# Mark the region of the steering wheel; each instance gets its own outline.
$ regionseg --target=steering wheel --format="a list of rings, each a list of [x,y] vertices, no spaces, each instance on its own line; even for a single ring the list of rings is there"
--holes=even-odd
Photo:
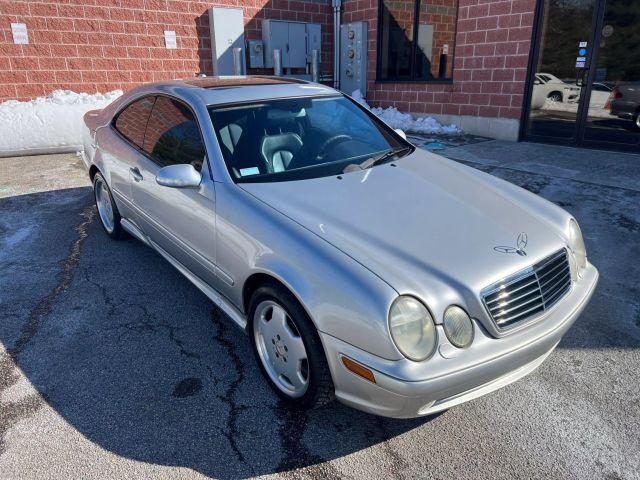
[[[343,134],[339,134],[331,137],[326,140],[320,147],[316,156],[317,160],[322,160],[326,152],[331,148],[335,147],[337,144],[352,140],[354,139],[349,135]]]

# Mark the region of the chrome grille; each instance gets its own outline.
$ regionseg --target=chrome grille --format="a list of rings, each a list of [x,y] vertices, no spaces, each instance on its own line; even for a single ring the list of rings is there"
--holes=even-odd
[[[570,269],[566,250],[562,249],[534,265],[523,270],[484,289],[481,294],[483,302],[496,326],[501,330],[510,328],[548,309],[565,295],[571,287],[571,280]]]

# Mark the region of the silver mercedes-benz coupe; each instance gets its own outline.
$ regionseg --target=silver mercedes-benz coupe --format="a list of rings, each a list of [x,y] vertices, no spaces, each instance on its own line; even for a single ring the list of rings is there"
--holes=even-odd
[[[134,89],[104,109],[85,114],[84,161],[92,178],[99,217],[108,235],[116,240],[126,232],[155,249],[248,333],[259,366],[276,393],[295,406],[309,408],[337,399],[355,408],[389,417],[412,417],[431,414],[491,392],[530,373],[546,359],[585,307],[597,285],[598,271],[587,260],[584,242],[577,222],[566,211],[525,190],[477,170],[414,147],[406,139],[347,96],[322,85],[276,77],[212,77],[157,83]]]

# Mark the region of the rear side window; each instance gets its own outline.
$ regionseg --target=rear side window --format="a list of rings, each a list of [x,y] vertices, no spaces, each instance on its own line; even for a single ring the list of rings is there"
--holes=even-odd
[[[117,117],[115,123],[116,130],[128,140],[142,149],[145,133],[145,128],[154,103],[155,97],[146,97],[132,103],[122,111]]]
[[[157,98],[147,125],[143,148],[161,167],[176,164],[191,164],[200,172],[205,154],[205,150],[195,118],[187,106],[171,98],[161,96]]]

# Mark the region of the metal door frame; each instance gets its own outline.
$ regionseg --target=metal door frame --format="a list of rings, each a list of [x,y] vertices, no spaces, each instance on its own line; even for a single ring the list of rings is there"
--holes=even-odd
[[[576,127],[574,136],[570,138],[559,138],[528,134],[526,132],[527,123],[531,110],[531,101],[536,70],[540,54],[541,39],[543,27],[544,0],[537,0],[534,13],[535,23],[534,21],[524,96],[524,102],[520,122],[519,140],[580,147],[599,148],[628,151],[638,151],[638,145],[584,139],[588,114],[588,107],[597,68],[591,68],[599,53],[602,31],[607,0],[594,0],[595,6],[588,40],[586,73],[583,77],[583,83],[576,118]]]

